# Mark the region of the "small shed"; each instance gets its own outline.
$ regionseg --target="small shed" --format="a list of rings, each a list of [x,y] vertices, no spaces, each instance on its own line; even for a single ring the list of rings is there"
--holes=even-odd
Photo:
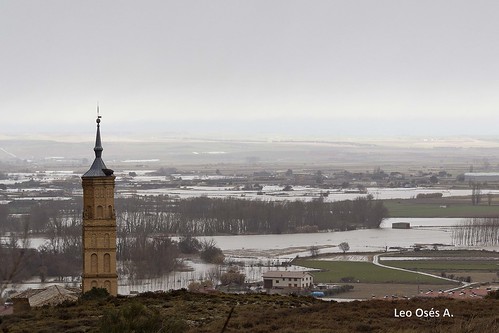
[[[46,305],[56,305],[66,301],[76,302],[78,300],[78,296],[81,290],[76,288],[65,288],[57,285],[53,285],[44,289],[30,289],[14,295],[12,297],[14,313],[26,311],[33,307],[40,307]]]
[[[411,227],[409,222],[396,222],[392,223],[392,229],[410,229]]]

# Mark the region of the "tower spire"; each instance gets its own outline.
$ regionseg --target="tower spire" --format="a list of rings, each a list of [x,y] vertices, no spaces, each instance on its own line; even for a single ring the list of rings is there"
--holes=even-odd
[[[100,127],[101,117],[99,114],[99,109],[97,106],[97,111],[98,115],[96,121],[97,124],[96,141],[94,149],[95,154],[96,158],[101,158],[103,149],[102,146],[100,132]]]
[[[97,104],[97,116],[96,121],[97,125],[96,138],[94,150],[95,158],[89,170],[82,176],[83,198],[83,216],[82,227],[83,235],[82,248],[83,252],[82,281],[82,291],[86,292],[95,287],[107,289],[109,294],[116,296],[118,289],[118,277],[116,267],[116,221],[114,197],[115,177],[112,169],[107,169],[101,157],[103,149],[101,141],[100,128],[101,117],[99,111],[99,107]]]
[[[97,116],[96,121],[97,125],[96,138],[94,150],[95,154],[95,158],[93,163],[90,168],[82,177],[94,177],[113,176],[113,170],[107,168],[104,162],[101,157],[103,151],[100,132],[100,127],[101,117],[99,113],[99,108],[97,105]]]

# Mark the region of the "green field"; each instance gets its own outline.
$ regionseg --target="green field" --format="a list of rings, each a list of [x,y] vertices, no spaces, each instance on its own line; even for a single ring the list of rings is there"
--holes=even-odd
[[[384,200],[383,202],[389,212],[389,217],[414,217],[457,217],[455,218],[464,217],[499,217],[499,205],[484,205],[474,206],[467,202],[455,203],[449,203],[445,199],[433,200],[433,202],[426,200],[408,199],[410,200]]]
[[[491,251],[479,250],[437,250],[439,251],[431,250],[421,250],[419,251],[407,251],[396,253],[384,254],[383,256],[387,261],[391,257],[429,257],[436,258],[440,257],[451,258],[456,257],[477,260],[484,258],[490,259],[491,258],[499,258],[499,253]]]
[[[399,261],[383,260],[379,263],[389,266],[397,267],[412,270],[429,271],[447,271],[445,272],[454,271],[477,271],[494,272],[499,270],[499,262],[490,260],[471,260],[467,261],[449,260],[409,260]]]
[[[320,269],[322,271],[312,272],[314,278],[314,282],[321,283],[340,283],[342,278],[348,277],[352,277],[355,282],[368,283],[406,283],[448,284],[449,282],[444,280],[414,273],[399,271],[377,266],[369,262],[332,261],[298,259],[292,262],[293,264],[304,267]]]

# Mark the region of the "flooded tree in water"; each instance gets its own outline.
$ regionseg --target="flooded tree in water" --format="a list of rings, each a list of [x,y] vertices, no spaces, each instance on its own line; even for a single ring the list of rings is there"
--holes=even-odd
[[[479,205],[481,201],[482,195],[481,188],[481,184],[477,182],[470,182],[470,186],[472,189],[472,196],[471,194],[472,205]]]
[[[225,273],[221,274],[220,279],[221,284],[224,285],[235,284],[239,285],[243,285],[245,282],[246,277],[245,274],[241,273],[236,267],[229,267]]]
[[[188,254],[192,254],[199,253],[202,247],[201,242],[196,238],[190,235],[186,235],[188,236],[183,236],[179,238],[178,245],[179,249],[181,253]]]
[[[335,202],[328,202],[321,198],[309,202],[299,201],[270,201],[250,200],[231,198],[219,198],[197,197],[180,200],[165,196],[151,197],[120,198],[116,199],[118,229],[125,234],[134,234],[137,230],[151,234],[155,233],[197,236],[201,235],[208,236],[218,234],[274,234],[300,232],[307,230],[352,230],[358,228],[378,228],[383,219],[389,215],[382,201],[375,200],[371,197]]]
[[[499,245],[499,218],[471,218],[465,220],[454,228],[452,234],[453,241],[456,245],[477,246],[475,245],[490,246]]]
[[[311,257],[317,257],[319,254],[319,248],[315,245],[311,245],[313,246],[309,247],[309,250]]]
[[[222,251],[219,247],[216,246],[216,242],[212,239],[206,239],[201,242],[201,247],[200,256],[202,260],[208,263],[218,264],[222,264],[224,261],[225,257]]]
[[[144,278],[157,277],[170,272],[174,270],[178,264],[177,260],[179,253],[177,243],[173,241],[170,237],[151,237],[145,233],[141,233],[118,239],[118,244],[117,259],[122,262],[126,268],[126,273],[140,279]],[[126,246],[123,245],[123,241],[126,237]]]
[[[9,283],[11,283],[23,278],[23,271],[26,267],[27,263],[32,251],[29,251],[28,227],[26,225],[24,232],[20,238],[16,233],[11,233],[7,237],[4,233],[0,233],[0,299],[2,299],[3,294]]]

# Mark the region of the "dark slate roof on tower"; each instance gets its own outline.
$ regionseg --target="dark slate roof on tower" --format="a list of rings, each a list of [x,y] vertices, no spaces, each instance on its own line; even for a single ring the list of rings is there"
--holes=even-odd
[[[96,141],[94,149],[95,155],[95,159],[89,170],[81,177],[104,177],[113,175],[113,170],[107,168],[104,162],[101,157],[102,155],[103,148],[102,148],[100,132],[100,125],[101,119],[100,121],[101,116],[98,116],[96,121],[97,123],[97,128]]]

